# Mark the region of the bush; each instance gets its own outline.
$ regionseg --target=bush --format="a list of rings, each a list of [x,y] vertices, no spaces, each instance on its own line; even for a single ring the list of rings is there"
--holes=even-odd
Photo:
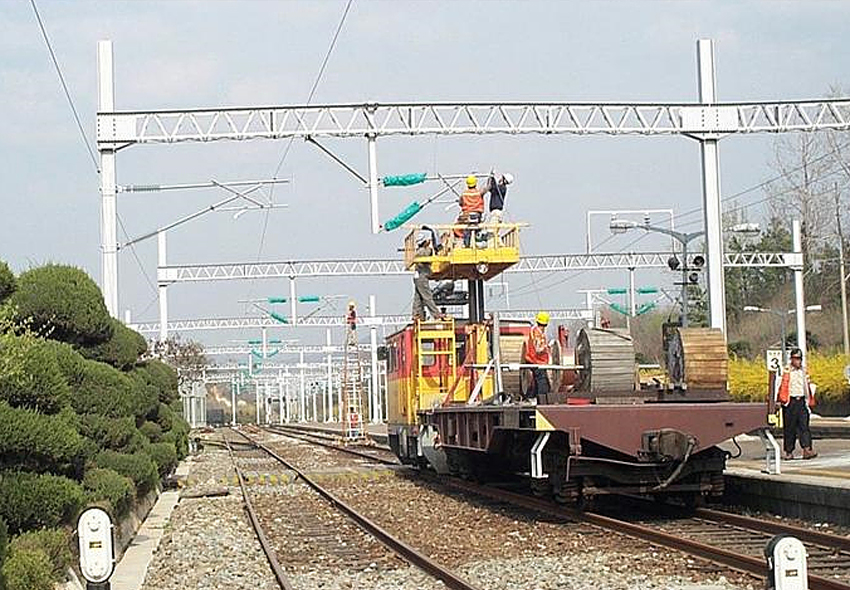
[[[131,505],[135,492],[133,481],[113,470],[101,468],[92,468],[87,471],[83,480],[83,484],[90,502],[104,502],[108,504],[107,509],[113,517],[121,517],[127,514]]]
[[[45,474],[40,475],[32,473],[7,471],[0,474],[0,517],[4,518],[12,532],[17,533],[23,530],[44,527],[56,527],[62,524],[68,524],[76,517],[85,500],[82,488],[73,481],[65,477]]]
[[[19,319],[31,318],[35,327],[51,331],[48,337],[79,346],[90,346],[105,342],[112,336],[113,326],[99,288],[87,274],[80,269],[68,266],[50,264],[24,272],[19,276],[17,289],[10,300],[17,307]]]
[[[139,430],[150,442],[155,443],[160,442],[163,432],[161,427],[158,423],[147,421],[142,424]]]
[[[44,341],[29,335],[16,336],[11,334],[3,334],[0,338],[0,400],[4,400],[12,406],[32,409],[47,414],[55,413],[67,405],[71,396],[69,387],[51,350]]]
[[[71,564],[72,556],[70,548],[68,535],[64,530],[53,528],[28,531],[13,539],[9,546],[10,556],[20,551],[42,551],[48,558],[52,566],[51,577],[55,582],[64,579],[66,570]]]
[[[14,275],[5,262],[0,261],[0,303],[4,300],[16,290],[17,283]]]
[[[147,349],[147,343],[143,336],[126,326],[120,321],[113,319],[111,320],[113,331],[112,337],[102,343],[92,346],[80,348],[80,352],[85,358],[106,363],[116,368],[124,370],[130,369],[135,365],[139,358]]]
[[[50,471],[70,474],[81,465],[83,454],[83,439],[77,431],[74,417],[67,411],[54,416],[42,415],[30,410],[10,407],[6,402],[0,401],[0,463],[6,467],[15,467],[37,472]]]
[[[125,374],[106,364],[95,361],[84,361],[79,378],[73,385],[75,394],[72,399],[73,408],[80,414],[100,414],[112,417],[125,417],[129,416],[144,417],[156,406],[155,392],[140,385]]]
[[[53,585],[52,565],[48,556],[41,550],[23,550],[12,553],[2,566],[2,572],[6,585],[6,590],[53,590]]]
[[[163,403],[168,404],[178,399],[178,383],[176,371],[164,363],[158,360],[153,359],[145,362],[144,364],[133,369],[130,374],[156,389],[159,401]]]
[[[145,451],[148,456],[153,460],[157,467],[160,478],[164,477],[170,473],[176,466],[178,462],[178,458],[175,444],[171,442],[158,442],[150,445]]]
[[[138,494],[143,495],[155,487],[158,480],[157,466],[147,454],[140,452],[129,454],[120,453],[110,450],[104,450],[95,457],[94,464],[98,467],[112,470],[131,479],[134,483]]]
[[[4,561],[7,553],[8,535],[8,530],[4,519],[0,516],[0,569]],[[0,590],[4,590],[5,586],[2,570],[0,570]]]
[[[173,445],[177,453],[178,460],[185,458],[188,454],[188,433],[173,430],[163,434],[162,441]]]
[[[816,396],[819,401],[838,402],[846,400],[850,391],[847,383],[843,376],[843,370],[846,363],[842,354],[824,355],[813,351],[808,357],[807,369],[811,379],[817,386],[817,392]],[[764,359],[749,360],[738,358],[732,358],[729,363],[729,381],[730,393],[735,401],[749,401],[762,402],[766,400],[768,377]]]
[[[42,346],[52,355],[56,362],[60,372],[73,391],[75,389],[75,385],[79,383],[86,362],[85,358],[81,355],[69,344],[53,340],[46,340],[42,342]]]
[[[112,418],[97,414],[88,414],[80,416],[80,432],[86,437],[92,440],[102,449],[109,449],[131,453],[143,450],[148,445],[148,441],[136,427],[134,418],[130,417],[122,418]]]

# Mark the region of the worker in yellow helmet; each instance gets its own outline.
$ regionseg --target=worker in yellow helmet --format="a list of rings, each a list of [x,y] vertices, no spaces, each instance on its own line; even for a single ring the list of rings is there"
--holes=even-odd
[[[550,319],[549,313],[541,310],[536,317],[536,324],[531,329],[526,342],[524,363],[534,365],[550,365],[550,349],[545,332]],[[533,395],[544,396],[550,392],[550,386],[548,376],[545,369],[541,367],[532,367],[532,372],[535,384],[534,392],[529,392],[529,399],[534,399]]]
[[[466,225],[476,225],[481,222],[485,207],[483,191],[479,190],[477,177],[473,175],[469,175],[466,179],[466,189],[461,195],[459,199],[459,203],[461,211],[456,223]],[[454,233],[459,238],[462,234],[464,247],[469,247],[471,239],[471,229],[458,229]]]

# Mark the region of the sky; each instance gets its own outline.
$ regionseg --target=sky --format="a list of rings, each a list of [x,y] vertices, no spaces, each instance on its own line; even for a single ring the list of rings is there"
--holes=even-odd
[[[313,104],[374,101],[696,101],[696,39],[714,38],[719,101],[798,99],[824,97],[832,85],[850,87],[847,2],[687,2],[386,1],[354,0],[313,98]],[[345,1],[36,1],[89,140],[93,140],[96,108],[96,42],[112,39],[117,110],[304,104],[345,8]],[[702,205],[698,143],[681,137],[463,136],[382,139],[378,143],[379,175],[426,171],[453,174],[494,169],[516,175],[506,203],[509,219],[530,223],[523,236],[523,254],[584,252],[588,209],[673,209],[677,215]],[[48,262],[73,263],[100,280],[99,194],[97,173],[78,131],[28,0],[0,0],[0,103],[5,111],[0,143],[0,176],[3,180],[0,255],[17,272]],[[399,256],[403,233],[371,235],[367,191],[348,173],[309,144],[295,140],[279,174],[292,182],[276,187],[272,199],[288,208],[245,214],[235,221],[230,213],[212,213],[169,233],[169,263],[192,263]],[[288,142],[258,141],[228,143],[135,146],[118,153],[118,184],[158,184],[267,178],[272,176]],[[287,280],[179,284],[169,289],[170,316],[175,319],[253,314],[239,299],[289,294]],[[584,303],[577,289],[626,286],[626,271],[605,273],[516,275],[507,280],[510,306],[517,309],[578,307]],[[223,198],[219,191],[199,190],[119,195],[120,239],[141,235]],[[723,139],[720,150],[722,195],[740,193],[738,205],[763,199],[753,187],[776,174],[770,167],[772,137],[748,136]],[[119,254],[119,305],[137,321],[156,321],[156,242],[151,239]],[[408,313],[412,292],[410,278],[353,278],[299,280],[300,294],[339,295],[356,300],[364,309],[370,293],[377,295],[379,314]],[[603,250],[658,250],[670,245],[657,237],[610,237],[603,217],[591,229],[594,243],[606,240]],[[434,185],[382,191],[380,205],[382,220],[434,192]],[[366,142],[358,139],[326,140],[326,145],[362,173],[368,171]],[[210,344],[259,336],[256,332],[187,333]],[[453,215],[441,205],[428,208],[417,220],[448,223]],[[672,286],[672,274],[644,272],[637,283]],[[676,219],[687,232],[700,229],[701,213]],[[324,331],[295,333],[305,343],[323,342]],[[504,309],[503,289],[496,288],[487,305]],[[757,221],[761,213],[755,205],[746,214]],[[294,337],[281,327],[271,337]]]

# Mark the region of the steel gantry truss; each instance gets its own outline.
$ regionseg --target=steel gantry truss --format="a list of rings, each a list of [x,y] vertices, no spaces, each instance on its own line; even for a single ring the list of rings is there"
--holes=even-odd
[[[352,138],[397,136],[477,134],[527,134],[690,135],[835,130],[850,128],[850,98],[812,100],[733,103],[718,103],[708,106],[695,103],[460,102],[456,103],[374,103],[251,107],[115,112],[99,112],[97,116],[97,142],[116,147],[139,144],[320,137]]]
[[[225,280],[342,276],[401,276],[412,275],[412,271],[407,270],[402,259],[349,259],[345,260],[307,260],[295,261],[170,265],[158,267],[157,278],[161,285],[183,282],[203,282]],[[642,252],[638,253],[604,253],[521,256],[520,262],[504,272],[510,273],[520,273],[554,271],[598,270],[667,268],[667,262],[674,252]],[[791,267],[803,263],[800,253],[764,252],[742,252],[724,254],[724,267]]]
[[[111,41],[98,42],[98,104],[96,140],[101,162],[103,293],[110,314],[118,316],[117,185],[115,161],[118,150],[134,145],[235,140],[335,137],[367,139],[372,233],[379,233],[377,138],[390,136],[520,134],[683,136],[699,141],[706,244],[710,326],[725,330],[725,306],[718,139],[730,135],[797,131],[850,130],[850,99],[840,98],[798,101],[718,102],[716,94],[716,78],[713,41],[701,38],[697,43],[698,102],[656,103],[618,102],[596,103],[542,102],[372,103],[163,110],[118,111],[114,103],[112,48]]]
[[[285,346],[277,347],[270,344],[269,357],[281,354],[320,354],[339,353],[344,352],[344,347],[336,345],[307,345]],[[217,356],[240,355],[251,354],[257,352],[257,348],[252,346],[212,346],[208,347],[204,347],[203,354],[206,356]],[[359,345],[360,351],[369,351],[370,347],[367,345]]]
[[[223,318],[205,318],[174,320],[168,322],[167,332],[205,331],[229,329],[245,329],[269,327],[289,328],[298,327],[333,327],[345,325],[345,319],[334,316],[313,316],[298,319],[295,323],[283,324],[267,316],[251,316],[247,317]],[[403,326],[411,322],[409,315],[386,315],[373,317],[368,316],[362,317],[363,325]],[[550,317],[554,320],[584,320],[591,319],[591,311],[584,309],[550,309]],[[500,312],[507,318],[526,320],[531,320],[539,310],[519,310],[515,311]],[[131,326],[136,331],[145,334],[160,333],[160,323],[138,323]],[[322,351],[327,352],[327,346],[315,346],[317,352]],[[307,352],[311,351],[309,346],[302,346]]]

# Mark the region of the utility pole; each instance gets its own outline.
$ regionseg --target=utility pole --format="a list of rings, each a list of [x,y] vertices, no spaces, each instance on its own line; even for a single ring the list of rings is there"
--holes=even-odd
[[[844,241],[841,222],[840,193],[839,188],[837,183],[835,183],[835,208],[837,228],[839,243],[839,258],[842,311],[842,322],[843,344],[844,354],[846,358],[850,358],[850,334],[848,331],[848,318],[847,289],[845,273],[844,246]]]

